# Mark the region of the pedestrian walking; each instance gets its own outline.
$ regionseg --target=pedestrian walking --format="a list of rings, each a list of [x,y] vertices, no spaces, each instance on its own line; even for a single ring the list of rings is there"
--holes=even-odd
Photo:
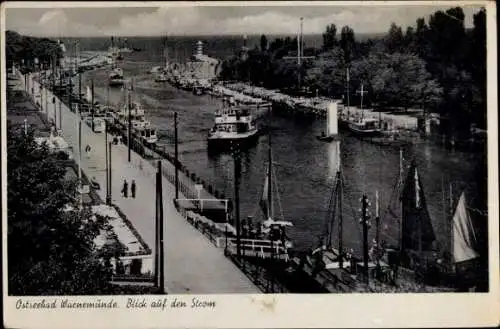
[[[90,153],[91,149],[90,145],[87,144],[85,148],[86,156],[88,158],[90,158]]]
[[[122,196],[126,198],[128,197],[128,184],[126,180],[124,180],[123,185],[122,192]]]
[[[132,180],[131,187],[131,194],[132,198],[135,198],[136,192],[136,185],[135,180]]]

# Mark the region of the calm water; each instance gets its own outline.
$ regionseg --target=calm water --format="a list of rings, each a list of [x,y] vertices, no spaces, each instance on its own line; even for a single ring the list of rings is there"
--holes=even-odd
[[[289,233],[298,249],[307,249],[317,243],[317,238],[323,230],[334,180],[336,162],[334,144],[320,142],[314,137],[322,132],[325,122],[321,119],[308,121],[286,117],[281,117],[273,114],[271,118],[271,129],[275,167],[279,192],[279,200],[275,200],[275,213],[282,213],[285,219],[293,222],[294,226]],[[127,77],[133,77],[137,98],[146,109],[148,118],[162,134],[160,142],[173,151],[173,112],[177,110],[179,118],[180,160],[184,165],[231,198],[233,194],[233,160],[228,154],[209,158],[206,148],[206,135],[213,123],[213,111],[222,104],[220,100],[206,96],[195,96],[188,92],[178,90],[167,84],[155,83],[147,71],[152,67],[161,63],[161,42],[157,42],[148,52],[125,54],[121,65]],[[382,147],[361,142],[357,138],[343,134],[341,144],[343,172],[345,180],[344,209],[344,244],[359,251],[361,238],[359,200],[363,193],[367,194],[373,205],[370,212],[375,213],[375,191],[378,189],[382,219],[382,237],[393,243],[397,242],[399,223],[386,212],[391,202],[398,203],[394,188],[398,178],[399,166],[399,149]],[[482,175],[485,171],[479,155],[448,151],[427,143],[404,149],[405,166],[413,156],[417,163],[433,224],[441,245],[448,246],[449,228],[446,224],[445,205],[449,192],[443,198],[443,189],[449,191],[449,183],[453,184],[453,193],[456,199],[460,190],[465,189],[473,204],[482,203],[478,199]],[[247,216],[262,217],[258,204],[262,188],[267,158],[267,136],[263,135],[257,145],[244,154],[242,164],[243,171],[240,193],[242,219]],[[123,102],[121,89],[107,89],[108,69],[85,73],[84,86],[94,79],[96,99],[104,104],[109,93],[109,102],[115,104]],[[239,41],[234,39],[218,41],[214,47],[219,53],[232,52]],[[184,40],[185,52],[192,46],[193,40]],[[375,224],[369,233],[372,238],[375,233]],[[217,45],[225,47],[222,51]],[[133,43],[133,47],[142,47]],[[401,211],[395,208],[397,215]]]

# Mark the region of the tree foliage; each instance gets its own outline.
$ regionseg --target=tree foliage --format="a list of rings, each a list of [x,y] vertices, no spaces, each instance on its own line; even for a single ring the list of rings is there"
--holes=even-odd
[[[337,46],[337,35],[336,37],[337,29],[335,25],[336,24],[331,24],[326,27],[326,31],[322,34],[323,40],[323,50],[327,51],[332,49],[333,47]]]
[[[54,41],[47,38],[38,38],[26,36],[22,36],[15,32],[11,31],[6,31],[6,57],[8,66],[11,66],[13,62],[20,64],[23,60],[27,67],[32,67],[34,64],[34,59],[37,58],[41,64],[49,65],[55,58],[58,59],[63,56],[60,46]]]
[[[426,23],[426,18],[418,18],[413,26],[407,26],[403,34],[403,28],[392,22],[384,38],[357,41],[353,29],[348,26],[343,26],[338,37],[336,25],[332,23],[325,27],[322,48],[309,52],[315,57],[315,61],[305,61],[299,69],[292,60],[283,60],[283,57],[293,53],[297,50],[296,40],[290,37],[273,39],[264,54],[253,53],[246,62],[232,58],[227,61],[224,78],[230,78],[248,81],[271,88],[288,88],[297,84],[297,75],[300,73],[306,86],[324,95],[336,97],[341,97],[347,93],[346,68],[350,68],[350,78],[351,102],[360,102],[354,91],[363,83],[368,92],[364,100],[365,104],[373,101],[380,106],[400,107],[404,108],[416,107],[440,113],[453,119],[453,124],[457,130],[469,131],[466,126],[473,122],[480,127],[486,127],[486,13],[484,7],[473,16],[474,28],[466,31],[464,23],[465,16],[461,7],[455,7],[447,10],[439,10],[432,14]]]
[[[8,253],[9,295],[55,295],[102,294],[110,292],[111,267],[99,260],[94,241],[101,229],[105,229],[106,221],[102,218],[92,220],[88,211],[63,211],[68,204],[76,208],[76,182],[65,179],[66,169],[48,149],[45,144],[38,146],[31,133],[25,136],[23,131],[17,131],[9,125],[7,135],[8,169],[7,173],[8,185]]]

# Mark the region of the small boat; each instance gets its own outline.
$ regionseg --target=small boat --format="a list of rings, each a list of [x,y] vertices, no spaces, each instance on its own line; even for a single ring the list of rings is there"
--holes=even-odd
[[[125,81],[124,82],[123,70],[120,68],[117,67],[113,69],[109,76],[109,86],[121,86],[123,85]]]
[[[381,131],[379,127],[379,121],[375,119],[369,118],[361,118],[361,119],[348,122],[348,127],[351,132],[357,136],[362,137],[366,137],[377,136],[381,135]]]
[[[105,122],[104,118],[99,117],[95,117],[94,120],[94,124],[93,131],[96,133],[101,133],[105,131]]]
[[[116,116],[116,120],[124,129],[128,129],[129,125],[129,113],[130,115],[130,123],[132,130],[133,135],[137,137],[140,141],[147,145],[152,145],[158,143],[158,136],[155,128],[152,127],[150,121],[146,120],[145,111],[139,102],[133,101],[127,98],[129,101],[125,103],[120,112]]]
[[[225,106],[215,112],[215,126],[209,131],[207,139],[209,151],[225,151],[236,145],[243,148],[253,144],[258,140],[259,130],[254,121],[253,117],[248,108],[233,106],[230,100],[229,105]]]
[[[165,72],[161,71],[161,72],[156,73],[155,78],[155,82],[167,82],[167,76]]]
[[[337,103],[331,103],[328,108],[327,112],[326,129],[326,134],[324,131],[321,136],[317,136],[317,139],[321,141],[330,142],[336,139],[338,139],[339,135],[338,134],[338,124]]]

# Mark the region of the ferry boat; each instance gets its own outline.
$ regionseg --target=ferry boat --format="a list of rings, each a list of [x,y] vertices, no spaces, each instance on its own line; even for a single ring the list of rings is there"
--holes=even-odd
[[[362,118],[358,120],[348,121],[348,127],[351,132],[360,137],[378,136],[381,135],[381,130],[379,127],[379,122],[377,119],[369,118]]]
[[[122,86],[124,83],[123,69],[117,67],[113,69],[109,76],[109,85],[112,86]]]
[[[116,116],[116,120],[123,128],[128,129],[128,124],[129,110],[130,112],[130,118],[131,122],[132,132],[135,135],[143,142],[149,145],[158,143],[158,139],[156,129],[152,127],[150,122],[145,119],[145,112],[140,103],[136,102],[130,102],[130,104],[125,104],[122,108],[120,112]]]
[[[248,108],[229,105],[223,107],[215,112],[215,124],[208,134],[208,150],[226,150],[235,144],[242,147],[255,143],[258,139],[259,131]]]

